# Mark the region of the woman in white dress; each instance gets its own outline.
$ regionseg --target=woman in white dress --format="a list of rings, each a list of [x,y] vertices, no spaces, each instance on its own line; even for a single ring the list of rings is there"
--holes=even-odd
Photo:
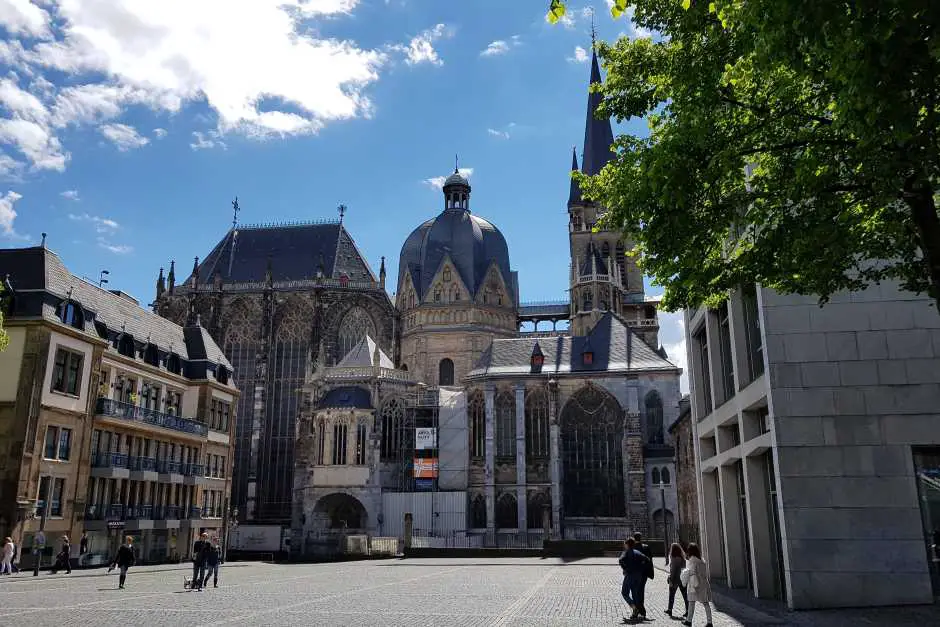
[[[12,574],[12,562],[14,555],[15,547],[11,537],[6,537],[2,549],[2,563],[0,563],[0,575],[5,574]]]
[[[693,619],[697,603],[702,603],[705,609],[706,617],[706,627],[712,627],[712,616],[710,604],[711,600],[711,590],[707,564],[702,559],[700,549],[695,543],[690,543],[686,550],[687,565],[682,574],[683,583],[687,586],[688,602],[688,615],[683,624],[690,627],[693,623]]]

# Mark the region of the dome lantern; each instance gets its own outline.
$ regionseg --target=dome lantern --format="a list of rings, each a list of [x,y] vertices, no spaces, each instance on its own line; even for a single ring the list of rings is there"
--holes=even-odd
[[[469,199],[471,188],[468,180],[460,173],[458,168],[455,167],[455,171],[446,179],[443,185],[443,191],[445,198],[445,210],[456,210],[469,211]]]

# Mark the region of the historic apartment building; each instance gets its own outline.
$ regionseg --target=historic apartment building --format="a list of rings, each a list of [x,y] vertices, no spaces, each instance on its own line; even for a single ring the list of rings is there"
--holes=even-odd
[[[689,353],[693,431],[698,472],[701,533],[712,576],[760,597],[784,599],[791,609],[931,603],[940,592],[937,555],[932,547],[940,530],[940,315],[931,299],[903,292],[887,282],[858,293],[838,293],[822,308],[812,296],[783,295],[758,287],[743,288],[717,309],[685,312]]]
[[[0,276],[6,276],[3,307],[10,344],[0,355],[0,526],[21,546],[24,565],[43,522],[48,555],[68,534],[77,558],[80,536],[87,531],[90,553],[111,553],[124,534],[136,537],[139,559],[156,562],[188,554],[194,538],[202,529],[221,536],[232,467],[232,436],[238,392],[233,385],[231,365],[203,327],[196,324],[181,327],[143,308],[127,294],[103,289],[71,274],[45,242],[39,247],[0,250]]]
[[[680,401],[678,418],[667,428],[672,438],[675,452],[674,461],[677,501],[677,519],[676,524],[678,540],[684,545],[700,541],[699,528],[698,489],[697,490],[698,476],[695,460],[694,436],[691,415],[691,401],[689,395],[685,395]]]

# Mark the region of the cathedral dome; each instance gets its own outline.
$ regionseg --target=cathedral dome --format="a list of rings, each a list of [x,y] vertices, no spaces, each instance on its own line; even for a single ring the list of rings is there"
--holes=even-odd
[[[448,254],[465,285],[474,296],[482,285],[491,263],[495,263],[512,295],[512,302],[515,298],[506,239],[493,224],[469,212],[469,182],[456,171],[444,182],[445,210],[435,218],[425,222],[411,233],[402,247],[399,266],[399,285],[409,271],[420,300],[424,300],[434,278],[443,262]]]

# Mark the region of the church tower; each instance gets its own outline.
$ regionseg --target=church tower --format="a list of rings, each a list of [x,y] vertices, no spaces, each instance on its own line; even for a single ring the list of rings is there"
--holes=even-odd
[[[625,254],[632,248],[621,232],[614,230],[594,230],[607,209],[597,203],[583,198],[579,184],[572,179],[568,202],[570,254],[570,289],[571,333],[576,336],[586,335],[606,311],[612,311],[622,317],[653,345],[657,345],[658,326],[655,303],[646,301],[642,275],[635,261]],[[589,92],[582,160],[580,171],[589,176],[597,175],[612,157],[613,135],[610,119],[597,119],[596,114],[602,99],[601,93]],[[602,82],[596,48],[592,54],[590,84]],[[579,170],[576,150],[572,157],[572,172]]]

